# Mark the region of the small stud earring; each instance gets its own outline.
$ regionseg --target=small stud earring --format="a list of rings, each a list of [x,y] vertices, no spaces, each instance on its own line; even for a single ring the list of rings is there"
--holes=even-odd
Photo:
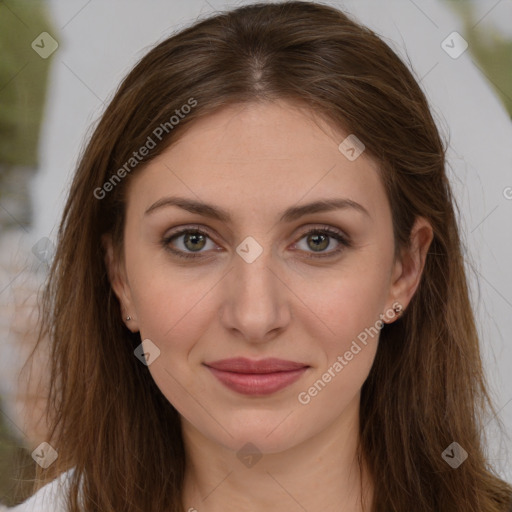
[[[393,309],[397,318],[399,318],[403,313],[403,309],[398,305],[397,305],[393,307]]]
[[[131,316],[127,316],[126,319],[126,321],[130,321],[131,320]]]

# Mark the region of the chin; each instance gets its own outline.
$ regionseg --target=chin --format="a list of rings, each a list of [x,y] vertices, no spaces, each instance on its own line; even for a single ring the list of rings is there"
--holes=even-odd
[[[245,414],[238,412],[235,421],[231,423],[226,421],[222,422],[225,429],[212,429],[208,433],[202,430],[211,440],[218,443],[235,452],[243,451],[245,446],[249,444],[254,446],[262,454],[269,454],[283,452],[303,442],[307,437],[307,428],[300,427],[293,419],[293,413],[285,412],[271,412],[263,413],[260,411],[254,410]]]

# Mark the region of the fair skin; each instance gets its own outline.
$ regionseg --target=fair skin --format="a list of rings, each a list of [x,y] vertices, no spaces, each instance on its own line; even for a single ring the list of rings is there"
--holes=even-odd
[[[417,288],[432,235],[430,224],[418,218],[411,233],[411,247],[394,261],[394,245],[390,207],[375,163],[364,153],[352,162],[337,147],[347,135],[292,104],[281,102],[229,106],[198,121],[172,146],[129,179],[123,258],[116,260],[110,239],[105,239],[110,279],[129,329],[158,346],[161,354],[148,367],[156,384],[181,415],[187,462],[183,507],[201,512],[284,511],[361,512],[360,492],[370,501],[373,487],[368,477],[361,483],[356,455],[360,390],[373,364],[379,335],[373,337],[333,375],[333,364],[348,351],[358,335],[381,319],[388,323],[397,320],[390,311],[395,302],[406,308]],[[238,356],[256,360],[272,357],[304,363],[308,368],[296,382],[266,396],[246,396],[220,383],[203,363]],[[144,213],[159,200],[171,195],[214,205],[230,213],[230,220],[212,218],[168,204]],[[367,210],[350,207],[306,214],[291,220],[280,220],[283,210],[316,201],[346,197]],[[188,254],[200,253],[197,259],[181,259],[163,248],[162,241],[175,227],[207,230],[207,236],[187,242],[186,235],[179,235],[167,244]],[[250,264],[235,251],[247,236],[254,238],[264,251]],[[320,241],[306,235],[309,230],[326,226],[339,231],[351,240],[347,248],[327,233]],[[239,450],[250,441],[262,458],[244,464]],[[331,379],[319,393],[307,392],[331,367]]]

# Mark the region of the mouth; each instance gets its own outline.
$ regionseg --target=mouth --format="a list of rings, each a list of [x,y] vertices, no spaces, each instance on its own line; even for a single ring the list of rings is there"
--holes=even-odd
[[[204,364],[223,385],[234,391],[244,395],[263,396],[274,393],[296,382],[305,372],[310,367],[306,364],[274,358],[270,358],[257,361],[244,358],[231,358],[212,362]]]

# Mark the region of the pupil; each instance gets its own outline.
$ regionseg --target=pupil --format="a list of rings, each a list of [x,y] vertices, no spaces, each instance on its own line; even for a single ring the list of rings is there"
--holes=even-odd
[[[200,249],[204,247],[204,237],[202,234],[196,233],[189,233],[185,235],[185,240],[184,242],[186,247],[190,250]],[[192,242],[192,246],[193,245],[198,243],[198,239],[202,239],[203,244],[199,247],[189,247],[188,242]]]
[[[322,234],[313,234],[315,235],[310,235],[309,239],[310,241],[315,240],[316,240],[314,243],[314,247],[312,247],[315,251],[320,249],[325,249],[328,245],[328,238],[326,235]],[[320,243],[317,243],[320,238],[323,238],[323,241],[320,241]]]

